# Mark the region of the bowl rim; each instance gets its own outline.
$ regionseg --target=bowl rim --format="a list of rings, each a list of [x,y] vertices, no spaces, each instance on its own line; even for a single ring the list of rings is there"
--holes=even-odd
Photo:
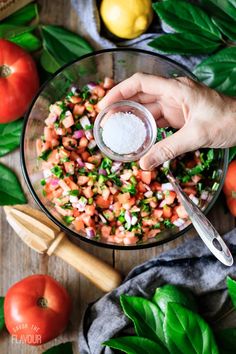
[[[84,59],[105,53],[114,52],[134,52],[156,57],[164,60],[176,66],[181,68],[188,73],[189,77],[197,80],[196,76],[187,68],[182,64],[180,64],[174,60],[157,53],[141,49],[135,48],[119,47],[121,48],[112,48],[95,51],[84,55],[64,65],[59,69],[48,79],[41,85],[37,93],[34,97],[27,111],[24,116],[24,122],[21,136],[20,149],[20,163],[23,176],[27,186],[35,202],[46,215],[53,222],[68,235],[71,240],[75,242],[82,241],[92,245],[108,249],[117,250],[140,250],[162,245],[176,239],[187,232],[193,227],[192,224],[172,235],[167,239],[160,240],[156,239],[155,241],[145,244],[140,244],[123,246],[114,244],[109,244],[86,238],[86,237],[79,234],[68,228],[53,216],[42,203],[36,193],[32,185],[26,168],[24,148],[24,144],[26,129],[30,113],[34,105],[41,93],[48,84],[52,80],[66,68]],[[217,200],[223,186],[224,181],[227,169],[229,154],[229,149],[222,149],[224,153],[224,160],[222,172],[221,182],[218,189],[207,207],[203,212],[207,214],[211,209]]]

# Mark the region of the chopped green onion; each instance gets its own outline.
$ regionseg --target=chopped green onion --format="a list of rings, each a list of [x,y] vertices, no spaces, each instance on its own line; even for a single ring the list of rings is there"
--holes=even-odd
[[[84,129],[85,130],[92,130],[93,129],[93,125],[86,125]]]
[[[52,151],[51,149],[46,149],[48,150],[43,151],[39,157],[41,159],[45,161],[47,161],[48,158]]]
[[[71,216],[64,216],[63,219],[66,223],[66,224],[70,225],[68,224],[72,224],[70,223],[75,220],[75,218]]]
[[[159,222],[157,223],[152,227],[155,229],[160,229],[160,223]]]
[[[133,185],[136,185],[137,183],[137,178],[136,180],[135,176],[131,176],[130,180]]]
[[[76,189],[74,190],[69,191],[69,195],[72,196],[78,196],[79,194],[79,190]]]
[[[41,179],[40,183],[42,186],[46,185],[46,180],[45,179]]]
[[[88,203],[89,205],[93,204],[93,198],[92,197],[88,199]]]
[[[66,203],[60,207],[63,209],[67,209],[72,210],[72,205],[69,201],[68,203]]]
[[[166,228],[170,228],[174,227],[174,224],[172,223],[171,222],[169,219],[165,219],[163,223]]]
[[[212,191],[217,191],[219,187],[219,183],[215,182],[212,187]]]
[[[51,171],[56,177],[61,178],[63,177],[63,172],[61,168],[62,167],[60,167],[57,165],[55,166],[52,168],[51,167]]]
[[[42,193],[45,198],[47,194],[45,190],[43,188]]]

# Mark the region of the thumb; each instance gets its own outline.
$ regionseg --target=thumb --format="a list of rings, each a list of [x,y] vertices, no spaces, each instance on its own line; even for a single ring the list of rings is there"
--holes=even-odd
[[[168,160],[172,159],[179,155],[189,151],[191,151],[200,147],[198,146],[199,140],[195,138],[196,141],[194,143],[194,138],[195,134],[189,129],[184,127],[178,131],[170,136],[157,143],[150,149],[148,153],[141,158],[140,163],[140,167],[145,170],[150,170],[154,168]]]

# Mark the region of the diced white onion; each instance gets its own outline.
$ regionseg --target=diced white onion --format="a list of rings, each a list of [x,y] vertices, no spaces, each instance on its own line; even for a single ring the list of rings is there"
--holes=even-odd
[[[80,123],[81,125],[85,130],[86,126],[90,126],[91,124],[87,116],[84,116],[80,118]]]
[[[43,170],[43,172],[44,178],[48,178],[48,177],[52,176],[52,173],[50,169],[47,169]]]
[[[203,200],[207,200],[209,196],[209,192],[204,190],[203,192],[202,190],[201,196],[202,201]]]
[[[88,148],[91,149],[95,148],[96,146],[97,145],[95,140],[91,140],[88,145]]]
[[[174,189],[171,183],[167,182],[168,183],[163,183],[161,186],[161,187],[163,191],[170,190],[168,191],[173,191]]]
[[[144,196],[147,198],[151,198],[153,196],[153,192],[151,190],[146,192],[145,191]]]
[[[199,203],[199,199],[192,194],[190,194],[189,197],[195,205],[198,205]]]
[[[185,222],[185,220],[181,218],[179,218],[174,221],[173,222],[174,225],[178,227],[182,226]]]
[[[77,196],[70,196],[70,202],[73,203],[77,203],[79,199],[78,198]]]

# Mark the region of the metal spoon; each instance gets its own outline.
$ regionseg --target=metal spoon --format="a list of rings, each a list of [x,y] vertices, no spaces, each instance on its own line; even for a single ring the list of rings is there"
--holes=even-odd
[[[189,197],[185,194],[177,181],[174,177],[169,167],[171,161],[168,161],[163,164],[163,166],[166,172],[166,176],[168,180],[172,185],[176,193],[179,200],[182,204],[187,212],[192,223],[198,234],[202,240],[209,249],[214,255],[217,259],[227,266],[231,266],[233,263],[233,258],[230,251],[220,235],[200,209],[195,205]]]

